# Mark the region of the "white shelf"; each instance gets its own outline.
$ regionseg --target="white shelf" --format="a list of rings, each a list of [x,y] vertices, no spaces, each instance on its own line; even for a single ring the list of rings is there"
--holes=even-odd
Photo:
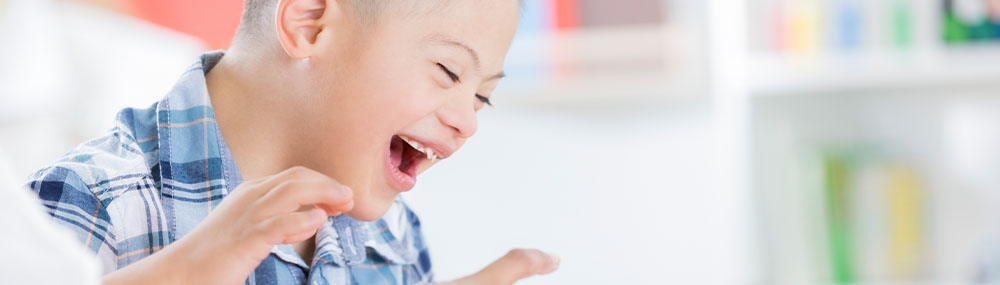
[[[502,83],[496,93],[507,101],[532,104],[565,104],[660,100],[697,95],[705,80],[703,59],[704,55],[695,43],[677,39],[690,39],[691,29],[676,25],[659,25],[594,28],[550,34],[526,34],[515,39],[505,65],[509,78]]]
[[[989,46],[944,50],[936,52],[916,52],[904,54],[872,53],[861,55],[832,56],[819,58],[758,55],[751,58],[749,77],[749,95],[754,96],[825,94],[843,92],[898,91],[934,88],[966,88],[980,86],[995,86],[1000,85],[1000,56],[1000,48]]]

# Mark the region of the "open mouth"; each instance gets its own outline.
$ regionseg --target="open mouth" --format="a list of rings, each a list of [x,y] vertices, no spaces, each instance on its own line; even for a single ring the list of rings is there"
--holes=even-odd
[[[401,190],[406,191],[412,188],[415,183],[416,175],[419,166],[425,159],[433,161],[439,157],[432,148],[426,147],[417,141],[398,135],[394,135],[391,140],[389,147],[388,162],[389,171],[394,182]]]

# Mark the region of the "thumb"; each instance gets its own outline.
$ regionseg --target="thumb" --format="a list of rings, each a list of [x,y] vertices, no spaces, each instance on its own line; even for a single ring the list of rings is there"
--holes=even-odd
[[[535,275],[551,273],[558,268],[560,261],[560,257],[552,253],[548,253],[534,249],[513,249],[505,255],[485,268],[477,274],[476,278],[486,284],[512,284],[522,279]]]

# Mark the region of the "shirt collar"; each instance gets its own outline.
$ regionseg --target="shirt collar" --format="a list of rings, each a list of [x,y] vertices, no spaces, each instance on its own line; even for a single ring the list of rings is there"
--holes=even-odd
[[[419,251],[417,242],[409,227],[411,218],[402,200],[395,200],[383,218],[372,222],[359,222],[345,215],[330,218],[318,232],[316,237],[317,251],[313,264],[322,263],[330,263],[342,266],[362,264],[367,261],[367,248],[372,249],[379,258],[387,262],[398,264],[417,264]]]
[[[174,229],[175,239],[185,235],[215,207],[225,195],[231,192],[244,181],[216,122],[209,98],[205,76],[223,57],[224,51],[213,51],[202,54],[199,60],[185,72],[174,87],[157,105],[161,177],[172,181],[171,185],[195,185],[208,189],[208,193],[202,193],[203,198],[171,204],[168,209],[174,212],[178,220]],[[382,219],[371,222],[359,222],[345,215],[330,218],[318,232],[316,237],[317,247],[314,262],[327,262],[342,265],[362,264],[367,258],[367,248],[371,248],[378,257],[397,264],[416,264],[418,252],[406,227],[409,217],[402,201],[397,200]],[[284,261],[306,267],[304,263],[289,245],[278,245],[271,252]],[[173,187],[163,187],[164,195],[182,195]],[[202,163],[205,167],[192,167],[186,164],[195,161]]]

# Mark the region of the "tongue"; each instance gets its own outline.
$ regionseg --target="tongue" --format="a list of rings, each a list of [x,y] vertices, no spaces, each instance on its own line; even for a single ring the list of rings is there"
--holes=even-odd
[[[394,137],[390,145],[390,149],[389,156],[390,162],[393,167],[398,169],[402,162],[402,158],[404,150],[404,142],[400,139],[398,137]]]

